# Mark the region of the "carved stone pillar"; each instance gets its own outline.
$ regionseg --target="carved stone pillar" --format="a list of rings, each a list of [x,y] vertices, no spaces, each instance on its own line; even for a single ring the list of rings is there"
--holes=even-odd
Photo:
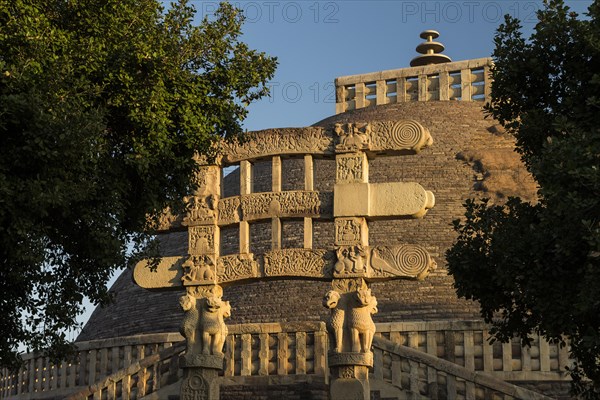
[[[224,355],[223,348],[228,331],[227,327],[224,322],[224,318],[229,317],[231,308],[229,302],[221,300],[222,288],[218,285],[201,285],[203,286],[188,287],[187,294],[180,298],[180,303],[185,313],[180,333],[186,338],[186,353],[180,357],[180,366],[184,371],[184,379],[182,383],[180,395],[180,400],[220,400],[219,387],[216,379],[223,368]]]
[[[330,337],[330,351],[328,355],[330,370],[330,400],[346,400],[350,399],[365,400],[370,399],[370,389],[368,377],[368,369],[373,366],[373,354],[370,349],[375,331],[375,325],[372,319],[371,315],[377,312],[377,302],[363,278],[352,278],[348,279],[333,279],[332,288],[325,296],[323,300],[323,305],[331,310],[331,316],[327,326]]]
[[[222,300],[223,290],[218,284],[216,269],[220,246],[219,228],[217,224],[219,195],[220,172],[218,166],[203,166],[197,175],[198,189],[193,195],[186,198],[188,209],[183,222],[188,228],[188,258],[182,263],[183,273],[181,280],[186,289],[186,294],[180,298],[180,304],[185,313],[180,330],[186,341],[186,351],[179,361],[181,368],[185,371],[180,393],[180,400],[218,400],[220,396],[217,378],[223,367],[223,348],[228,331],[223,319],[230,316],[231,308],[229,302]]]

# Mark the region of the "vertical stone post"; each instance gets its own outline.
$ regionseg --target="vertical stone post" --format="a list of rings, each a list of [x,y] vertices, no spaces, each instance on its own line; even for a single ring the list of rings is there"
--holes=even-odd
[[[323,305],[331,310],[331,316],[327,327],[329,335],[330,350],[328,357],[330,372],[330,400],[370,400],[370,386],[368,376],[369,367],[373,367],[373,356],[371,346],[375,328],[371,315],[377,311],[377,302],[364,280],[367,275],[367,266],[368,224],[364,215],[368,215],[368,210],[362,214],[358,213],[353,216],[335,218],[335,241],[337,260],[334,265],[332,287],[323,300]],[[368,140],[369,125],[361,128],[349,125],[345,127],[337,125],[334,131],[339,137],[339,142],[336,146],[336,187],[348,185],[355,186],[368,183],[369,177],[368,158],[363,150]],[[353,198],[343,198],[343,202],[354,202]],[[364,209],[364,205],[357,204],[355,208],[359,210]]]
[[[370,396],[370,387],[368,375],[369,367],[373,367],[373,354],[370,349],[375,331],[375,327],[371,315],[377,311],[377,302],[363,278],[350,278],[346,279],[334,279],[331,290],[324,296],[323,305],[331,310],[331,317],[328,324],[330,350],[328,357],[330,372],[330,400],[346,400],[350,399],[369,400]]]
[[[179,359],[180,367],[185,371],[180,393],[180,400],[219,400],[220,396],[219,385],[216,379],[223,368],[224,359],[223,348],[228,331],[223,319],[229,317],[231,308],[229,302],[222,301],[222,288],[217,285],[202,285],[194,287],[188,287],[187,294],[181,297],[180,303],[185,312],[181,332],[186,339],[186,353]]]
[[[202,166],[197,176],[198,187],[192,196],[187,196],[187,214],[182,223],[188,228],[188,258],[182,264],[183,271],[182,282],[187,292],[179,299],[184,315],[180,330],[186,341],[186,352],[180,359],[180,367],[185,371],[180,393],[180,400],[219,400],[219,386],[216,379],[223,368],[223,346],[228,332],[223,318],[229,317],[231,308],[228,302],[222,300],[223,289],[218,285],[216,267],[220,249],[220,235],[217,223],[217,207],[220,191],[220,171],[218,166]],[[242,190],[247,190],[250,183],[249,165],[242,165]]]

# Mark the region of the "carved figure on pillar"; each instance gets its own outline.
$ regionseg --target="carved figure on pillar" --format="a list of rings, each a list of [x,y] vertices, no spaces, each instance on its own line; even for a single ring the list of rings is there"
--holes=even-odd
[[[377,300],[371,293],[371,289],[365,288],[352,293],[352,303],[350,306],[350,312],[348,316],[348,326],[351,336],[352,352],[356,352],[369,353],[375,331],[375,325],[372,319],[371,314],[377,313]]]
[[[364,250],[363,246],[358,245],[356,246],[341,246],[336,252],[338,260],[334,266],[334,277],[350,277],[365,276],[367,271],[366,268],[367,263],[366,258],[366,253]]]
[[[231,316],[231,307],[229,301],[222,301],[221,297],[213,295],[206,298],[202,299],[202,308],[199,320],[199,328],[202,336],[202,354],[209,355],[222,355],[226,336],[228,332],[226,324],[224,322],[224,318]]]
[[[221,297],[223,291],[218,285],[214,285],[212,290],[195,290],[198,288],[189,288],[188,293],[180,298],[180,304],[185,313],[180,331],[186,340],[186,351],[185,358],[188,363],[193,363],[197,356],[202,355],[213,355],[222,357],[223,353],[223,348],[228,331],[224,319],[230,317],[231,313],[231,307],[229,301],[223,301]]]
[[[370,353],[370,349],[375,331],[375,325],[371,316],[377,312],[377,301],[365,284],[364,286],[356,290],[341,294],[335,290],[331,290],[327,292],[323,300],[323,305],[331,310],[331,314],[328,324],[328,331],[330,335],[331,347],[334,353]]]
[[[215,219],[216,215],[216,211],[218,207],[219,197],[220,196],[212,194],[207,196],[188,196],[184,197],[184,202],[186,203],[187,213],[183,220],[183,224],[191,226],[204,223],[212,223]]]
[[[192,256],[182,264],[184,274],[181,279],[184,285],[187,286],[197,284],[215,283],[216,276],[215,271],[215,264],[212,258],[207,255],[203,255],[199,256]]]
[[[343,335],[345,319],[345,311],[343,307],[337,307],[341,297],[340,293],[334,290],[330,290],[326,294],[323,300],[323,305],[331,310],[331,316],[328,322],[327,327],[329,334],[331,346],[334,352],[341,353],[343,344]]]
[[[218,373],[223,367],[223,348],[228,331],[224,319],[231,315],[231,307],[228,301],[222,301],[223,290],[219,285],[211,284],[197,285],[187,287],[187,294],[180,298],[180,304],[185,313],[180,331],[186,340],[186,354],[180,358],[180,364],[184,371],[184,378],[181,389],[180,396],[181,400],[215,400],[219,399]]]
[[[196,298],[189,294],[180,297],[179,301],[180,305],[185,312],[183,320],[180,328],[180,332],[186,341],[186,354],[194,354],[198,352],[197,347],[198,342],[197,339],[197,331],[199,319],[199,311],[198,313]]]

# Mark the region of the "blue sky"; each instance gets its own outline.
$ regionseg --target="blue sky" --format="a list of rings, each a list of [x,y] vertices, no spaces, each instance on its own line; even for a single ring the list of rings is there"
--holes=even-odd
[[[334,79],[339,76],[408,67],[411,59],[417,55],[415,48],[422,40],[418,36],[423,30],[432,29],[439,31],[441,35],[437,40],[446,46],[444,53],[456,61],[490,56],[493,50],[493,38],[495,30],[507,13],[521,18],[525,32],[531,32],[536,22],[535,12],[542,7],[542,1],[501,0],[497,1],[458,1],[350,0],[336,1],[320,0],[272,1],[268,0],[248,1],[231,1],[246,13],[243,40],[253,48],[278,57],[279,66],[271,84],[272,96],[250,106],[250,113],[244,125],[248,130],[311,125],[335,113]],[[197,10],[199,18],[206,15],[211,16],[218,6],[219,1],[192,1]],[[566,1],[572,9],[580,13],[585,12],[592,0]],[[79,320],[85,323],[94,307],[88,305],[88,310]]]
[[[493,50],[493,38],[495,30],[507,13],[520,18],[526,31],[533,29],[536,21],[535,11],[542,7],[542,1],[405,1],[395,0],[379,1],[353,0],[333,1],[323,0],[267,1],[233,1],[247,16],[243,38],[251,47],[278,57],[279,66],[272,83],[272,97],[251,106],[245,125],[249,130],[277,127],[310,125],[335,112],[333,78],[340,76],[406,67],[416,54],[415,47],[423,40],[418,37],[423,30],[434,29],[440,32],[438,40],[446,46],[445,53],[455,61],[489,56]],[[217,6],[217,2],[195,1],[199,15],[210,15]],[[575,11],[584,12],[591,1],[567,1]]]

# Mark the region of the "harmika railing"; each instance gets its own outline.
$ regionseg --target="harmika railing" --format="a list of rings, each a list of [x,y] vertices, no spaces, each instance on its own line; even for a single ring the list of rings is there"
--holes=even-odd
[[[474,101],[489,101],[491,79],[489,75],[489,70],[492,64],[492,58],[475,59],[439,64],[382,71],[364,74],[339,77],[335,79],[336,95],[336,114],[351,110],[377,105],[417,101],[444,101],[451,100]]]

